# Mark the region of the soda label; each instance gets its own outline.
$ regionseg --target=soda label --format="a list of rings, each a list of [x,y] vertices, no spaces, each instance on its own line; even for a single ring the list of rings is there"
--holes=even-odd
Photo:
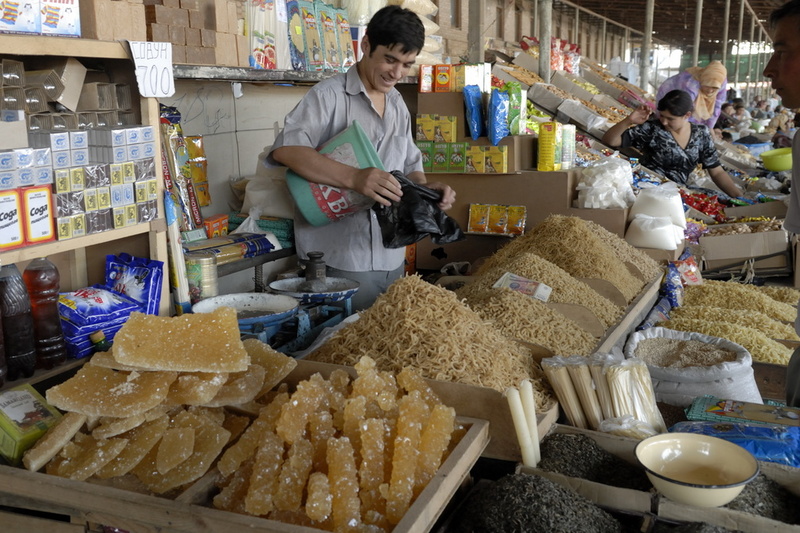
[[[25,208],[25,230],[27,238],[27,243],[32,244],[50,241],[55,239],[55,235],[53,215],[53,205],[49,187],[37,187],[23,190],[23,201]]]
[[[23,231],[23,227],[21,215],[21,199],[17,190],[0,191],[0,250],[4,250],[14,248],[24,244]]]

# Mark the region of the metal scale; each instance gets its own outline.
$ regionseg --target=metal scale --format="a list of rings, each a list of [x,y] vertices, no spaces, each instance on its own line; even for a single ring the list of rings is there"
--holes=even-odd
[[[202,300],[193,306],[193,312],[211,312],[219,307],[228,306],[236,309],[239,328],[243,338],[256,338],[284,353],[290,353],[307,348],[324,328],[334,326],[352,314],[351,297],[357,292],[359,285],[356,281],[344,278],[327,277],[321,252],[310,252],[306,270],[306,276],[277,280],[269,284],[270,293],[247,293],[223,295]]]
[[[359,285],[356,281],[344,278],[327,277],[325,264],[322,258],[323,252],[308,252],[308,259],[305,263],[305,276],[301,277],[276,280],[269,284],[270,290],[281,295],[290,296],[298,301],[300,309],[294,317],[286,321],[271,343],[276,350],[286,353],[290,353],[307,348],[317,337],[324,328],[334,326],[352,314],[351,297],[357,292]]]

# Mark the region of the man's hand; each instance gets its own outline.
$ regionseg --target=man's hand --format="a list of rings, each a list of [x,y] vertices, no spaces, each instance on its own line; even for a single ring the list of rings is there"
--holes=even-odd
[[[374,167],[356,170],[352,178],[353,182],[351,188],[357,192],[373,199],[380,204],[385,206],[389,206],[394,202],[399,201],[402,195],[402,188],[396,178],[389,173]]]
[[[456,198],[456,192],[449,186],[440,182],[434,182],[432,183],[426,183],[425,186],[433,190],[439,191],[442,195],[442,197],[438,205],[443,210],[449,210],[453,205]]]

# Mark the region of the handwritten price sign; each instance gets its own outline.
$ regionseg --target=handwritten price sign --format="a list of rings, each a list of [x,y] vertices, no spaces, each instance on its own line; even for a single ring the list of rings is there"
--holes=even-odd
[[[151,42],[129,41],[131,51],[135,66],[137,80],[140,94],[145,97],[171,97],[175,92],[172,58],[172,43],[158,42]]]

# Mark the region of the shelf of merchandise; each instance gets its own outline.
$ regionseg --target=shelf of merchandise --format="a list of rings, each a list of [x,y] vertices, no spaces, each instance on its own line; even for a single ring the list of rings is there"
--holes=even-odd
[[[164,262],[165,270],[168,263],[167,240],[162,197],[163,183],[158,179],[159,190],[158,217],[150,222],[111,230],[82,237],[30,246],[0,252],[0,264],[21,263],[20,270],[28,260],[46,255],[58,265],[61,276],[62,290],[74,290],[103,280],[106,254],[124,252],[147,257]],[[66,57],[83,58],[92,65],[103,64],[109,74],[113,76],[113,81],[128,83],[135,91],[136,83],[133,63],[126,43],[75,38],[5,34],[0,34],[0,57],[5,58],[33,62],[45,57]],[[159,126],[159,108],[156,98],[140,98],[134,105],[139,113],[141,124]],[[168,276],[165,271],[159,313],[165,315],[170,313],[170,299],[168,287]],[[156,168],[161,169],[161,158],[159,150],[156,156]]]

